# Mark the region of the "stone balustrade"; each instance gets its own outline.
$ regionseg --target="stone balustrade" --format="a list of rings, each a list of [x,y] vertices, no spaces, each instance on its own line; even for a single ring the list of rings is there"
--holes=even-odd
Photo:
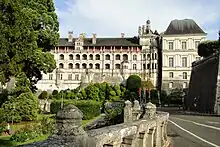
[[[58,112],[57,117],[57,129],[55,133],[45,141],[35,143],[25,146],[30,147],[164,147],[168,145],[167,132],[167,126],[169,114],[165,112],[156,112],[156,106],[151,103],[147,103],[143,108],[145,109],[142,111],[138,101],[135,101],[134,104],[126,100],[124,110],[124,123],[92,130],[85,132],[81,126],[82,118],[82,112],[76,107],[72,105],[68,105],[62,110]]]

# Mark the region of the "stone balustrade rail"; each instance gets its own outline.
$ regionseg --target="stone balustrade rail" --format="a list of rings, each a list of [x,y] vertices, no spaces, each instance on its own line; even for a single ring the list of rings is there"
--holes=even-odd
[[[164,147],[168,146],[167,127],[168,120],[169,114],[165,112],[156,112],[156,106],[151,103],[147,103],[143,108],[145,109],[142,111],[138,101],[135,101],[133,105],[130,101],[126,101],[124,109],[124,123],[87,131],[86,133],[82,127],[82,112],[76,107],[72,105],[68,105],[58,112],[57,117],[57,125],[56,132],[50,137],[45,141],[26,145],[26,147]]]

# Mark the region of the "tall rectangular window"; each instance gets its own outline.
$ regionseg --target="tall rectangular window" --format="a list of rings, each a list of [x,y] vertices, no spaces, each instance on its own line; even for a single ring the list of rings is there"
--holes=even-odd
[[[79,80],[79,75],[75,75],[75,80]]]
[[[53,74],[49,74],[49,80],[53,80]]]
[[[173,78],[174,77],[174,73],[173,72],[169,72],[169,78]]]
[[[195,49],[199,49],[198,48],[200,41],[195,41]]]
[[[68,80],[72,80],[72,74],[68,74]]]
[[[136,70],[137,69],[137,65],[135,64],[133,64],[133,69]]]
[[[187,72],[183,72],[183,79],[187,79]]]
[[[182,67],[187,67],[187,57],[183,57],[182,60]]]
[[[187,49],[187,45],[185,41],[183,42],[182,43],[182,48],[183,50]]]
[[[174,59],[175,58],[171,57],[169,59],[169,67],[174,67]]]
[[[173,47],[173,42],[169,42],[169,50],[173,50],[174,46]]]

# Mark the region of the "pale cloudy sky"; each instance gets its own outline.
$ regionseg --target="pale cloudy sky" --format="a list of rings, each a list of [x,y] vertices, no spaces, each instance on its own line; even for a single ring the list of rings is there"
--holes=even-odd
[[[96,33],[98,37],[107,37],[105,36],[113,37],[118,36],[119,38],[121,32],[124,32],[126,36],[136,36],[137,34],[138,26],[145,24],[146,20],[149,19],[151,20],[152,28],[154,30],[158,30],[158,32],[162,32],[166,30],[171,20],[176,19],[183,19],[187,18],[194,19],[197,23],[204,31],[208,33],[208,39],[217,39],[218,35],[218,31],[220,28],[220,0],[55,0],[56,11],[59,19],[60,25],[60,37],[67,37],[69,31],[73,31],[75,36],[77,36],[81,33],[86,33],[90,37],[92,33]]]

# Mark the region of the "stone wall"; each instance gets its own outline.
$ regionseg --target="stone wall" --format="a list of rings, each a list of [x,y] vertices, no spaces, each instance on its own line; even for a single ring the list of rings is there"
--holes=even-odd
[[[143,111],[141,111],[138,101],[134,101],[133,107],[130,101],[126,101],[125,106],[125,115],[124,123],[92,130],[85,132],[82,127],[82,119],[83,115],[81,111],[76,107],[72,105],[69,105],[65,107],[57,113],[57,128],[54,134],[45,141],[26,145],[26,147],[122,147],[120,146],[127,147],[164,147],[168,145],[167,132],[167,126],[169,114],[164,112],[156,112],[156,106],[151,103],[146,104],[143,108],[145,109],[143,119],[139,119]]]
[[[216,92],[217,80],[219,69],[219,54],[215,54],[200,61],[194,62],[192,65],[192,69],[190,81],[189,86],[188,94],[185,101],[186,105],[189,110],[197,111],[203,113],[217,113],[214,109],[216,101]]]

